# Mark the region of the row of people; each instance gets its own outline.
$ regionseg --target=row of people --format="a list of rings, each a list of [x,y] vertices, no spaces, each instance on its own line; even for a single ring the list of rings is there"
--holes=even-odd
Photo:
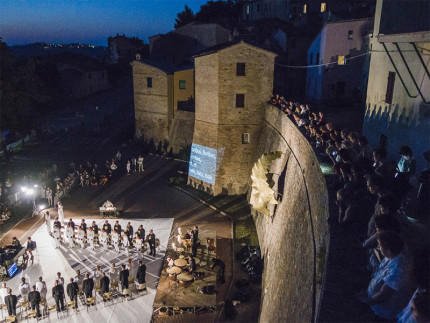
[[[104,272],[98,265],[92,275],[89,273],[83,274],[77,269],[75,277],[71,277],[65,289],[65,280],[58,271],[52,290],[52,296],[56,303],[56,308],[58,312],[64,311],[64,308],[65,292],[73,303],[74,302],[76,310],[78,307],[78,299],[81,292],[85,295],[85,299],[93,297],[93,292],[96,287],[100,294],[108,293],[112,287],[112,283],[118,283],[121,291],[129,288],[129,280],[130,274],[133,275],[132,263],[130,258],[128,264],[122,264],[119,273],[113,263],[108,273]],[[47,284],[41,276],[33,286],[23,277],[19,286],[19,292],[23,302],[29,302],[31,309],[37,311],[37,317],[40,317],[40,305],[42,301],[46,301],[48,290]],[[12,290],[7,287],[6,283],[2,283],[0,290],[0,301],[7,305],[8,314],[16,316],[17,296],[12,294]],[[146,288],[146,266],[140,259],[135,278],[137,284]]]
[[[135,246],[140,258],[141,258],[141,250],[145,241],[149,243],[150,255],[155,257],[156,253],[156,240],[155,235],[152,229],[150,230],[148,235],[145,238],[145,230],[142,225],[140,225],[133,240],[133,227],[129,221],[124,231],[118,221],[116,221],[113,229],[108,220],[105,221],[100,232],[98,226],[95,221],[92,222],[92,226],[87,227],[85,219],[81,219],[81,223],[75,232],[75,224],[71,218],[65,228],[64,232],[66,240],[68,243],[69,247],[73,247],[77,241],[83,250],[87,241],[89,244],[91,249],[94,250],[96,245],[101,244],[106,252],[107,252],[109,243],[114,246],[116,253],[120,252],[120,245],[125,248],[125,251],[128,256],[130,247]],[[61,240],[61,222],[56,218],[54,222],[54,227],[52,233],[58,248]]]

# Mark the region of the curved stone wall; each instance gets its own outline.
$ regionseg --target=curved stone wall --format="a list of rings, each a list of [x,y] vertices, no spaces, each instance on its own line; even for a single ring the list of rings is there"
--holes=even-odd
[[[256,225],[265,265],[263,274],[260,322],[302,322],[314,320],[318,306],[320,287],[328,245],[328,196],[325,180],[316,157],[307,140],[290,120],[276,108],[268,105],[266,109],[265,120],[262,130],[258,151],[258,157],[267,152],[281,151],[282,155],[272,163],[269,173],[273,174],[274,190],[280,194],[281,199],[279,204],[270,206],[270,216],[253,211],[253,217]]]

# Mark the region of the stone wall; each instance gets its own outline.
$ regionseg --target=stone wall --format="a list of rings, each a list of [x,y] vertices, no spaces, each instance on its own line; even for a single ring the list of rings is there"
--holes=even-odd
[[[256,226],[264,260],[264,269],[262,287],[262,298],[260,318],[260,322],[310,322],[315,317],[318,304],[321,278],[323,274],[325,257],[328,249],[328,241],[329,231],[327,222],[328,216],[328,196],[324,177],[320,169],[318,161],[306,138],[301,134],[293,123],[279,110],[271,106],[266,107],[265,123],[262,128],[258,150],[258,157],[267,152],[282,151],[282,156],[273,162],[269,172],[273,174],[274,190],[278,192],[281,199],[278,205],[270,207],[270,216],[262,215],[253,210],[253,216]]]
[[[168,140],[169,127],[173,116],[173,76],[166,73],[156,68],[138,61],[132,62],[133,74],[134,101],[135,109],[136,136],[148,139],[152,138],[157,146],[160,141]],[[152,77],[152,88],[147,87],[147,78]]]

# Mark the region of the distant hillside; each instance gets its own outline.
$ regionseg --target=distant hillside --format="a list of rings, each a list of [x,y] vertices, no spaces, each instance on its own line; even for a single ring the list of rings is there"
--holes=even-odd
[[[82,44],[67,44],[59,45],[55,44],[39,43],[32,43],[34,44],[24,45],[10,46],[9,49],[16,57],[25,58],[45,56],[55,55],[60,54],[75,54],[87,56],[100,60],[104,59],[106,50],[107,47]]]

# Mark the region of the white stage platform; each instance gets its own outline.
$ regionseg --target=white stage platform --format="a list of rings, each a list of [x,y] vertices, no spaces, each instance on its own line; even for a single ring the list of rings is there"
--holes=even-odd
[[[152,228],[156,236],[160,241],[160,247],[155,258],[145,253],[143,260],[147,267],[146,278],[148,293],[142,296],[133,295],[133,300],[126,302],[109,302],[106,307],[99,297],[96,309],[91,307],[88,314],[85,307],[80,304],[79,313],[74,313],[71,309],[68,315],[60,313],[59,320],[55,312],[51,312],[50,317],[42,320],[54,322],[58,321],[65,322],[150,322],[152,314],[155,295],[167,245],[173,222],[172,218],[166,219],[144,219],[138,220],[118,219],[123,229],[126,227],[127,222],[131,222],[135,232],[141,223],[147,235]],[[95,269],[96,265],[101,265],[102,269],[107,271],[113,261],[118,266],[126,263],[127,257],[122,248],[119,255],[110,247],[108,253],[99,248],[94,251],[87,249],[82,250],[78,247],[70,249],[63,244],[60,249],[56,249],[54,241],[49,235],[45,224],[43,223],[31,238],[38,244],[33,265],[29,265],[26,269],[7,282],[7,286],[12,288],[14,295],[19,295],[18,287],[23,276],[32,286],[42,276],[48,287],[47,301],[49,305],[55,304],[51,291],[55,281],[57,272],[61,272],[66,285],[78,269],[83,273],[89,272],[92,274]],[[138,266],[137,253],[129,253],[133,260],[135,272]],[[105,219],[95,219],[100,228]],[[113,226],[116,221],[110,218],[109,223]],[[87,227],[94,219],[87,219]],[[75,220],[77,226],[81,220]],[[68,295],[65,300],[69,301]]]

